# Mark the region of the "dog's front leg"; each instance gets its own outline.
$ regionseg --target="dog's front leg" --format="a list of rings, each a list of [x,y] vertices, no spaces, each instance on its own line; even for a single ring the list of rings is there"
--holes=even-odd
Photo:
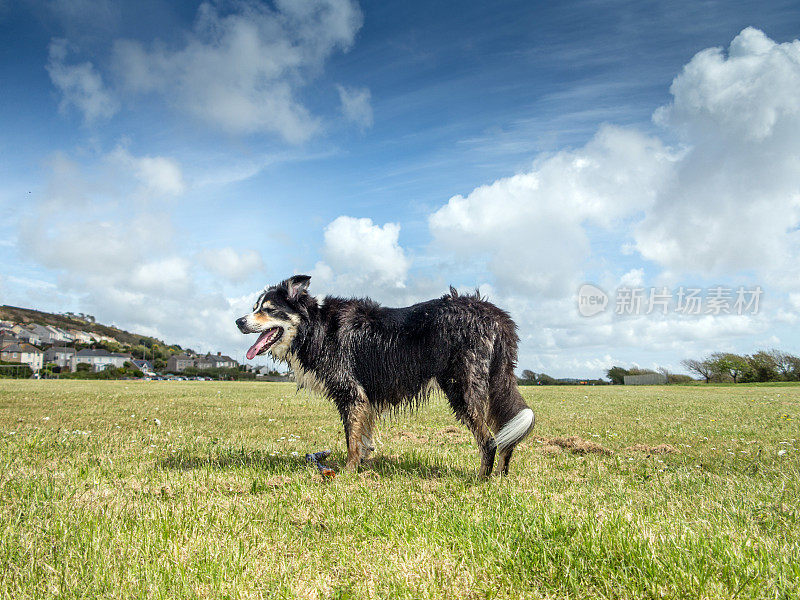
[[[345,410],[341,410],[344,427],[347,446],[347,458],[346,469],[352,471],[357,471],[359,465],[362,459],[364,443],[363,438],[369,437],[369,426],[373,417],[373,411],[367,400],[360,399],[347,405]]]

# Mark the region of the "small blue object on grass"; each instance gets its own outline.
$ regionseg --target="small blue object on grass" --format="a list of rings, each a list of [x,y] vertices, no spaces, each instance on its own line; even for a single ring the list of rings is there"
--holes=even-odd
[[[323,464],[321,461],[327,458],[331,454],[331,450],[325,450],[314,453],[307,453],[305,456],[306,462],[315,464],[324,478],[333,478],[336,474],[331,468]]]

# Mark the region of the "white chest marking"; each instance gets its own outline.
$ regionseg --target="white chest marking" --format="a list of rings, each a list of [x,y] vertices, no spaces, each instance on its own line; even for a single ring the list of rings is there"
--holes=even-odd
[[[324,383],[317,378],[313,371],[308,371],[303,368],[298,358],[293,353],[289,352],[285,355],[287,361],[291,367],[295,377],[298,387],[309,390],[324,397],[330,397],[329,391]]]

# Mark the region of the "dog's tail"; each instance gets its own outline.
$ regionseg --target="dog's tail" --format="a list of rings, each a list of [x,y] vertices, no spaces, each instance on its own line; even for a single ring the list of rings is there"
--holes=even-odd
[[[490,401],[489,411],[498,429],[494,437],[497,449],[502,451],[513,447],[527,436],[534,426],[535,420],[534,412],[526,403],[519,391],[514,371],[517,361],[517,344],[519,339],[516,332],[516,325],[507,313],[495,307],[494,320],[496,327],[493,343],[493,353],[490,365]]]
[[[508,421],[501,428],[494,437],[495,443],[499,451],[515,445],[524,439],[533,428],[535,420],[534,412],[529,408],[524,408]]]

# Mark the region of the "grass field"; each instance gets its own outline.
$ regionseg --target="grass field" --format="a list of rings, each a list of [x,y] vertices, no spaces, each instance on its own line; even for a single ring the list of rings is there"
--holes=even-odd
[[[328,483],[302,460],[304,453],[331,447],[335,463],[344,464],[344,441],[336,412],[328,402],[294,391],[292,384],[36,381],[0,380],[0,597],[17,599],[57,597],[248,598],[796,598],[800,587],[800,386],[586,387],[522,388],[537,415],[536,438],[530,438],[516,451],[510,477],[481,482],[475,478],[479,455],[465,429],[456,427],[444,401],[436,399],[415,416],[400,416],[380,424],[377,457],[358,474],[342,474]],[[551,438],[577,436],[612,452],[579,454],[557,445]],[[675,451],[662,454],[629,448],[669,444]]]

